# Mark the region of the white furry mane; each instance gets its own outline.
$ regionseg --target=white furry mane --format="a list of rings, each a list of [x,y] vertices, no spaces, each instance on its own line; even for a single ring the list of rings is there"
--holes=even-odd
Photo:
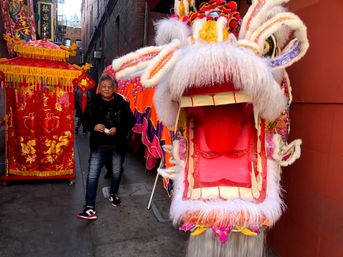
[[[259,57],[249,50],[237,47],[224,42],[215,44],[204,44],[198,43],[181,49],[179,54],[180,58],[172,70],[167,77],[167,84],[170,89],[170,96],[162,100],[158,106],[166,112],[170,110],[170,104],[166,101],[178,101],[185,90],[189,87],[210,87],[217,83],[223,83],[228,79],[232,81],[238,90],[242,90],[251,97],[255,110],[259,113],[261,117],[268,120],[275,119],[286,107],[287,102],[283,92],[274,77],[271,69],[266,61]],[[156,93],[158,93],[159,85]],[[156,95],[155,99],[159,98]]]
[[[175,39],[179,39],[182,45],[185,45],[189,43],[188,38],[191,34],[190,28],[184,23],[178,20],[174,19],[164,19],[155,23],[156,34],[155,41],[157,45],[162,45],[167,44],[174,40]]]

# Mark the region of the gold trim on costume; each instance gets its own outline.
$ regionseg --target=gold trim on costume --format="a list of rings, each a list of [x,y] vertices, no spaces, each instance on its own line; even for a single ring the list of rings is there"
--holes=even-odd
[[[55,176],[70,175],[74,174],[74,169],[63,170],[59,171],[22,171],[10,169],[9,171],[9,175],[28,176],[36,176],[40,177],[51,176]]]

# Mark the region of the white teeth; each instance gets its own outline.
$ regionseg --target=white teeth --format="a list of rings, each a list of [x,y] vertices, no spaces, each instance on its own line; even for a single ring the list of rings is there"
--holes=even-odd
[[[259,127],[259,118],[257,110],[254,108],[253,112],[254,116],[255,127],[258,131]]]
[[[193,39],[194,41],[198,41],[200,37],[200,31],[202,27],[206,21],[206,18],[202,18],[204,19],[196,20],[194,23],[192,27],[193,35]]]
[[[222,92],[224,93],[219,93],[212,95],[203,95],[187,96],[183,96],[181,99],[180,103],[180,107],[187,107],[208,106],[213,106],[231,104],[242,103],[247,102],[251,102],[250,98],[245,94],[242,92]]]
[[[219,194],[218,187],[209,187],[204,190],[202,188],[201,193],[202,200],[203,199],[213,199],[218,198]]]
[[[258,188],[258,184],[257,179],[255,173],[254,167],[254,163],[252,161],[251,166],[251,191],[254,198],[257,199],[260,195],[260,190]]]
[[[223,42],[224,40],[224,33],[223,33],[227,24],[227,19],[223,17],[220,17],[217,21],[216,26],[217,24],[216,28],[217,36],[217,42]]]

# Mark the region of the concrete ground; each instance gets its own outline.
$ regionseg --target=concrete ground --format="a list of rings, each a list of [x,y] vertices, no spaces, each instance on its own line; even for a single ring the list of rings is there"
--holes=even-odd
[[[42,181],[10,182],[8,186],[0,187],[0,257],[130,257],[185,257],[185,250],[188,234],[177,230],[167,219],[170,200],[163,187],[160,178],[154,197],[154,211],[147,209],[149,199],[156,173],[145,171],[143,159],[129,153],[126,160],[125,169],[119,194],[122,201],[122,207],[112,207],[108,201],[103,197],[102,188],[109,186],[110,181],[103,178],[105,173],[104,169],[100,180],[96,206],[98,219],[94,221],[79,220],[75,218],[76,214],[81,211],[84,203],[85,185],[89,153],[87,136],[82,134],[75,137],[76,183],[71,185],[66,180]],[[268,257],[275,256],[270,253]]]

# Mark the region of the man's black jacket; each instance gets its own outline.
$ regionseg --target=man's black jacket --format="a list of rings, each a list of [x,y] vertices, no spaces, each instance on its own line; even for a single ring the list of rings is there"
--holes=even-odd
[[[85,111],[82,115],[82,124],[90,133],[90,146],[91,150],[95,150],[99,146],[115,146],[117,152],[123,152],[126,148],[128,132],[131,130],[135,123],[135,119],[130,109],[128,102],[124,100],[122,96],[115,94],[113,99],[109,101],[103,100],[100,94],[95,94],[87,105]],[[102,124],[108,129],[115,127],[116,129],[116,134],[112,136],[94,130],[95,125]]]

